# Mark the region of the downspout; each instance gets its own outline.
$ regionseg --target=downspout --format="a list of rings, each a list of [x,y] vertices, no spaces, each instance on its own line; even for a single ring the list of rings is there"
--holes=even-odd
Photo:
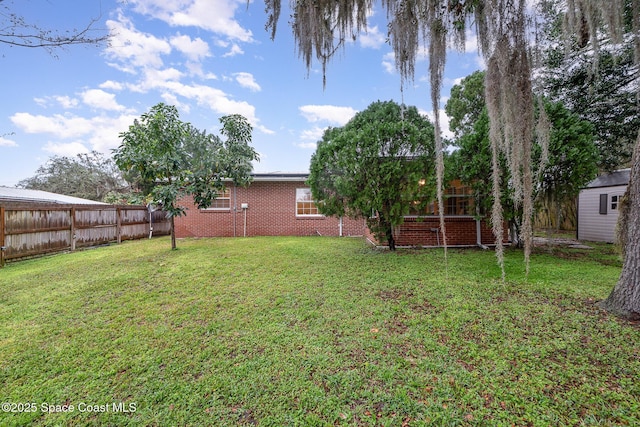
[[[476,207],[476,230],[477,242],[477,246],[485,250],[489,249],[488,246],[487,246],[482,243],[481,224],[481,220],[479,203],[477,197],[475,201]]]
[[[489,249],[488,246],[487,246],[482,243],[481,228],[481,223],[480,219],[476,219],[476,228],[477,242],[477,246],[485,250]]]
[[[149,215],[149,237],[147,238],[151,239],[153,234],[153,228],[152,209],[151,204],[147,204],[147,208]]]
[[[343,237],[343,218],[341,215],[339,218],[339,237]]]

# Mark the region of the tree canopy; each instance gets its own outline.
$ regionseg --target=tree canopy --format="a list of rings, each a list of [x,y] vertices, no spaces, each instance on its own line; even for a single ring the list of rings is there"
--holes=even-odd
[[[117,167],[112,159],[104,157],[101,153],[94,151],[89,153],[81,153],[74,157],[62,156],[53,156],[43,165],[38,168],[34,176],[20,181],[17,186],[23,188],[40,190],[103,202],[109,193],[120,193],[128,190],[128,184],[122,177]]]
[[[563,12],[562,31],[565,40],[580,40],[580,46],[589,46],[597,52],[603,34],[608,35],[613,43],[621,43],[627,32],[634,43],[634,63],[640,63],[640,0],[562,0],[442,0],[422,2],[413,0],[391,0],[382,2],[388,21],[388,37],[395,56],[396,66],[403,79],[413,79],[417,56],[424,46],[428,52],[431,87],[430,96],[435,119],[435,139],[438,203],[442,205],[443,148],[439,115],[440,94],[448,45],[463,47],[468,29],[476,31],[479,49],[487,65],[485,86],[492,159],[493,200],[492,221],[496,238],[496,254],[504,276],[499,157],[504,154],[510,171],[514,203],[523,205],[524,257],[528,272],[533,233],[532,227],[533,201],[532,147],[535,125],[531,64],[535,50],[532,42],[538,40],[540,25],[539,7],[554,3],[561,4]],[[297,44],[297,51],[310,69],[314,58],[320,61],[325,71],[327,63],[346,40],[355,39],[365,29],[373,2],[369,0],[292,0],[291,5],[293,12],[290,21]],[[639,242],[626,255],[622,274],[617,286],[626,290],[615,294],[628,296],[606,306],[620,313],[640,313],[640,224],[640,194],[631,194],[631,219],[625,226],[634,232],[627,242]],[[274,36],[281,9],[281,0],[266,0],[267,26]],[[640,180],[640,161],[634,161],[632,174],[632,180]],[[635,160],[640,156],[640,136],[634,147]],[[631,18],[629,26],[623,25],[626,11]],[[445,220],[441,214],[441,227]]]
[[[367,218],[372,229],[386,239],[391,250],[395,250],[393,227],[400,224],[409,210],[412,201],[424,198],[433,187],[426,184],[434,174],[433,125],[413,107],[407,107],[391,101],[373,103],[366,109],[356,114],[343,128],[328,128],[311,159],[309,183],[314,198],[317,202],[319,211],[324,214],[340,216],[347,215]]]
[[[541,101],[550,127],[548,143],[543,145],[539,139],[535,139],[532,149],[532,172],[534,179],[534,199],[538,205],[544,204],[558,206],[563,203],[570,202],[586,184],[596,176],[598,155],[593,136],[593,126],[587,121],[581,119],[560,104],[542,100],[537,102],[536,111],[540,114]],[[478,71],[465,78],[452,88],[451,95],[444,109],[451,118],[450,129],[458,136],[454,143],[459,149],[453,153],[453,173],[474,189],[478,205],[488,210],[492,200],[492,179],[485,172],[491,168],[492,157],[489,130],[489,120],[484,98],[484,72]],[[523,220],[521,207],[513,203],[510,191],[510,176],[505,156],[501,154],[499,161],[503,214],[503,218],[509,223],[512,236],[515,242],[519,242],[519,227]]]
[[[195,204],[200,208],[209,207],[219,191],[223,189],[225,179],[229,179],[242,186],[250,181],[251,161],[258,160],[258,155],[250,145],[252,128],[246,119],[238,114],[221,117],[223,140],[216,136],[197,129],[190,124],[182,122],[175,107],[159,103],[121,134],[122,143],[114,152],[114,159],[121,170],[137,175],[149,192],[149,198],[163,208],[171,218],[172,249],[176,249],[173,217],[185,214],[185,208],[178,203],[180,198],[186,195],[193,196]]]
[[[563,42],[565,36],[561,30],[563,18],[561,5],[551,2],[543,11],[548,21],[541,36],[544,49],[541,54],[542,61],[537,68],[536,89],[552,100],[562,103],[574,113],[593,124],[599,154],[598,167],[605,172],[629,165],[637,131],[640,127],[640,104],[638,100],[638,80],[640,76],[640,69],[634,60],[636,42],[633,37],[625,37],[621,43],[615,43],[610,39],[604,38],[596,50],[587,46],[584,36],[571,38],[567,44]],[[630,30],[632,17],[631,2],[626,2],[623,23],[626,32]],[[594,60],[598,67],[594,69]]]

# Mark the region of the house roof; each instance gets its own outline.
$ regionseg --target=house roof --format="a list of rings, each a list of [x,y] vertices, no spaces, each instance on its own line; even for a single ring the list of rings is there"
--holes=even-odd
[[[595,188],[610,187],[628,185],[630,177],[630,169],[621,169],[610,173],[604,174],[598,177],[589,183],[585,188]]]
[[[0,186],[0,202],[38,203],[69,204],[107,204],[101,202],[75,197],[54,193],[38,190],[25,189]]]

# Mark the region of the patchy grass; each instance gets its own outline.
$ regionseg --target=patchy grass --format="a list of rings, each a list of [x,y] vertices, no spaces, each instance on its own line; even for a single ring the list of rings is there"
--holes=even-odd
[[[13,402],[16,412],[0,412],[0,425],[234,426],[239,425],[281,426],[572,425],[639,425],[640,417],[640,331],[637,325],[619,320],[599,311],[594,302],[606,297],[618,278],[620,266],[599,264],[594,253],[567,258],[544,252],[533,254],[530,278],[524,279],[520,252],[507,253],[508,284],[501,284],[493,253],[476,250],[450,250],[446,267],[440,250],[384,252],[371,250],[361,240],[318,238],[185,239],[172,252],[165,237],[11,264],[0,271],[0,390],[2,402]]]

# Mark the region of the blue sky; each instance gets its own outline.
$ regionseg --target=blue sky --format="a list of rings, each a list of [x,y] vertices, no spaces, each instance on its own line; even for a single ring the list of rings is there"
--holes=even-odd
[[[263,2],[252,2],[247,6],[246,0],[86,0],[79,2],[22,0],[2,2],[31,22],[43,27],[62,30],[83,27],[92,18],[99,19],[95,27],[113,35],[110,46],[77,46],[55,51],[53,55],[44,50],[0,46],[2,102],[0,106],[0,185],[13,186],[20,180],[32,176],[37,168],[53,155],[69,156],[94,150],[108,154],[121,143],[118,135],[158,101],[176,105],[182,120],[218,135],[220,116],[237,113],[248,118],[254,126],[253,144],[262,159],[253,166],[256,172],[308,172],[310,158],[325,127],[343,125],[357,112],[378,100],[393,100],[416,106],[427,115],[431,113],[428,77],[428,62],[423,58],[417,62],[415,80],[405,85],[403,95],[390,46],[386,42],[386,15],[378,3],[371,12],[368,31],[346,46],[327,67],[327,86],[323,90],[321,66],[316,63],[309,72],[295,50],[291,29],[288,25],[289,11],[283,10],[275,42],[265,30],[266,17]],[[453,84],[483,66],[471,36],[465,53],[450,52],[444,80],[442,108]]]

